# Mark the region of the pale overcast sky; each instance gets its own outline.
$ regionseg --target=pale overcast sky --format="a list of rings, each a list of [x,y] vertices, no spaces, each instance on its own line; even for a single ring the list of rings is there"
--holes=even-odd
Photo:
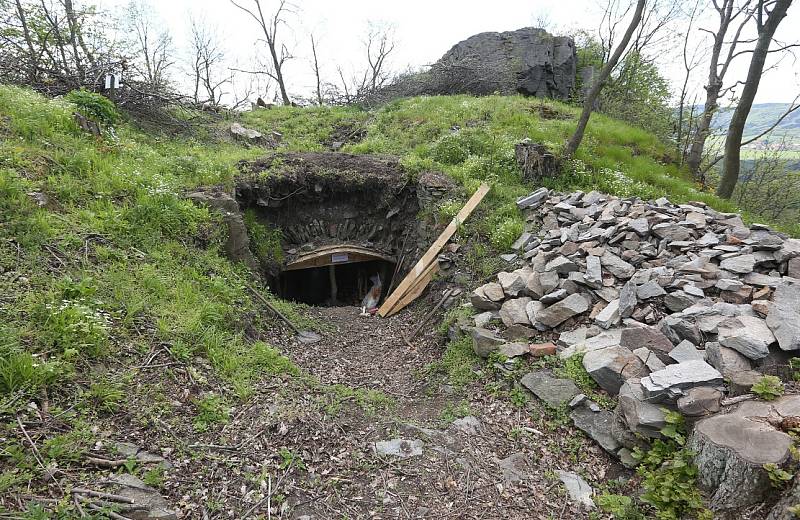
[[[476,33],[488,31],[505,31],[533,25],[544,16],[559,33],[580,28],[596,33],[601,17],[601,0],[496,0],[492,2],[472,0],[406,0],[389,2],[372,0],[296,0],[297,13],[289,18],[291,29],[282,28],[288,46],[297,57],[286,65],[287,86],[292,94],[309,94],[313,83],[308,35],[312,30],[320,42],[318,52],[325,76],[332,80],[336,73],[336,65],[359,67],[363,57],[361,43],[369,21],[391,24],[395,29],[397,45],[390,64],[394,70],[420,67],[435,61],[454,44]],[[258,31],[256,24],[227,0],[149,0],[162,23],[169,29],[178,48],[183,47],[187,39],[189,15],[202,16],[217,26],[229,59],[237,61],[239,67],[246,68],[252,63]],[[790,102],[800,91],[800,62],[789,56],[764,76],[756,102]],[[660,64],[677,91],[682,80],[679,44],[663,52]],[[792,41],[800,40],[800,6],[792,6],[779,31],[779,38]],[[118,15],[128,0],[98,0],[100,5]],[[745,76],[748,59],[744,56],[732,70],[730,79],[741,79]],[[695,85],[700,88],[708,73],[698,68]],[[274,5],[277,0],[264,0],[265,9]],[[175,79],[180,81],[181,73],[174,73]]]

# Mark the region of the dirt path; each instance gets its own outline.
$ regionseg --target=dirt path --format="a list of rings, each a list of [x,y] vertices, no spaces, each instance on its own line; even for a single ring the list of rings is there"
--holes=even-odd
[[[169,359],[164,352],[147,357],[152,367],[141,369],[131,383],[126,411],[95,426],[103,440],[92,451],[113,458],[115,443],[126,442],[164,457],[169,466],[157,490],[182,519],[378,519],[445,518],[494,519],[583,518],[588,514],[570,502],[554,470],[569,470],[580,474],[594,487],[630,493],[629,485],[613,483],[622,470],[597,446],[562,419],[553,418],[533,399],[513,404],[509,394],[520,374],[503,381],[484,368],[482,378],[460,390],[449,385],[444,375],[426,369],[430,363],[440,360],[445,349],[432,324],[410,350],[400,334],[413,328],[427,309],[420,303],[389,319],[360,317],[356,308],[314,308],[309,312],[324,325],[321,342],[302,345],[286,330],[259,331],[263,340],[283,351],[308,377],[280,373],[262,378],[242,402],[233,406],[226,420],[198,430],[199,402],[211,388],[223,388],[210,366],[198,360],[191,368],[175,364],[166,373],[160,366]],[[73,481],[97,489],[118,470],[97,468],[90,473]],[[382,453],[381,448],[396,442],[397,455]]]
[[[294,475],[292,518],[439,518],[579,518],[585,515],[570,503],[552,470],[560,469],[581,472],[587,480],[602,481],[617,474],[605,454],[573,429],[547,420],[538,404],[531,401],[523,408],[516,408],[506,400],[489,395],[480,383],[459,392],[426,373],[426,366],[440,358],[444,347],[432,329],[415,341],[416,349],[410,349],[400,335],[413,329],[419,318],[409,311],[389,319],[359,317],[357,308],[314,308],[315,317],[330,326],[320,342],[308,345],[294,344],[287,353],[296,364],[328,385],[340,384],[367,390],[377,390],[391,397],[394,404],[387,410],[372,412],[353,406],[332,416],[333,426],[297,437],[296,443],[319,454],[317,475]],[[376,443],[400,439],[407,456],[395,456],[376,453]],[[467,420],[457,417],[469,412]]]

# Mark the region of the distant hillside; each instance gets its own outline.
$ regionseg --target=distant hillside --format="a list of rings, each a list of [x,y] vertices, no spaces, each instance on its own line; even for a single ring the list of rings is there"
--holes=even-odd
[[[790,103],[766,103],[764,104],[755,104],[751,109],[745,129],[745,137],[757,135],[766,130],[789,108]],[[800,109],[785,118],[769,135],[770,142],[785,137],[795,147],[800,147]],[[719,111],[713,120],[712,125],[714,129],[724,131],[730,121],[734,108],[728,108]]]

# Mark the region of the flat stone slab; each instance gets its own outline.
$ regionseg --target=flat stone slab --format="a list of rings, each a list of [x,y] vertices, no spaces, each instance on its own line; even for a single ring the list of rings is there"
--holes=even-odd
[[[398,438],[394,439],[376,442],[374,447],[377,454],[402,458],[407,458],[421,456],[423,452],[423,442],[418,439],[407,440],[405,439]]]
[[[764,319],[752,316],[738,316],[723,320],[718,325],[718,342],[723,346],[734,349],[749,359],[756,360],[766,357],[769,353],[768,346],[776,340],[775,336]]]
[[[148,486],[139,478],[130,474],[125,473],[121,474],[113,474],[108,477],[109,481],[121,487],[115,493],[133,500],[132,504],[144,508],[131,513],[126,512],[125,515],[140,520],[177,520],[177,516],[175,512],[170,509],[167,501],[162,497],[158,491]]]
[[[527,373],[521,378],[520,383],[551,407],[556,408],[567,404],[577,395],[581,393],[572,380],[555,378],[549,371],[545,370]]]
[[[614,421],[614,413],[608,410],[594,411],[586,407],[578,407],[571,412],[570,416],[575,426],[583,431],[609,453],[614,454],[621,446],[612,433],[612,429]]]
[[[671,394],[678,395],[679,391],[698,386],[712,386],[722,383],[722,375],[710,365],[704,361],[698,360],[693,360],[676,364],[668,365],[663,369],[652,373],[648,376],[641,379],[646,397],[651,398],[663,395]]]
[[[564,299],[542,310],[536,314],[536,318],[537,322],[550,327],[554,327],[574,316],[586,312],[589,308],[589,301],[583,296],[577,293],[570,295]]]
[[[572,472],[560,470],[556,470],[555,472],[564,485],[572,502],[582,506],[587,509],[594,509],[595,505],[591,497],[593,494],[593,489],[584,479],[577,474]]]
[[[773,304],[770,306],[766,321],[767,326],[771,329],[781,349],[786,350],[800,350],[800,280],[785,278],[776,288],[773,297]]]

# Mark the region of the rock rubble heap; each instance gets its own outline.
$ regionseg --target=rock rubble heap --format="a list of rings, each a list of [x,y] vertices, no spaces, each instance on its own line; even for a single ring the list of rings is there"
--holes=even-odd
[[[658,438],[665,423],[665,410],[680,411],[694,427],[691,442],[697,449],[701,484],[712,490],[711,507],[729,509],[761,501],[769,489],[764,463],[785,464],[789,461],[788,436],[773,420],[800,408],[800,396],[788,395],[773,403],[749,402],[752,413],[766,419],[757,421],[738,412],[752,384],[764,374],[786,375],[790,358],[800,354],[800,240],[788,238],[760,224],[745,225],[739,215],[718,212],[700,202],[676,205],[663,198],[652,202],[608,196],[597,192],[557,194],[542,188],[516,202],[526,218],[528,230],[513,244],[514,254],[503,257],[517,268],[499,274],[496,281],[477,288],[469,298],[478,312],[472,332],[475,352],[484,358],[497,351],[507,356],[558,354],[562,359],[581,354],[583,366],[600,387],[619,399],[616,411],[603,410],[582,395],[575,386],[561,382],[546,370],[528,373],[520,383],[552,406],[570,404],[574,423],[626,463],[640,436]],[[550,335],[556,344],[530,344],[530,339]]]

